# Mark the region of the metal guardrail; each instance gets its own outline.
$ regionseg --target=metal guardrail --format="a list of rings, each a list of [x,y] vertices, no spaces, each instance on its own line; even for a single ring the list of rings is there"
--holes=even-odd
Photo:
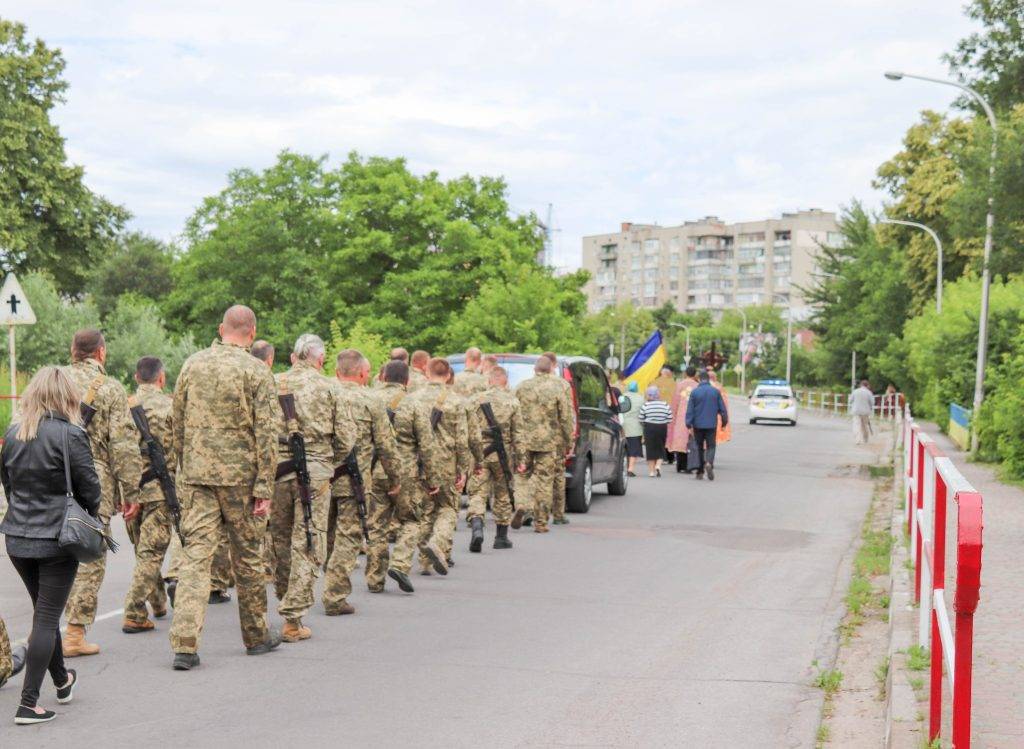
[[[978,605],[982,560],[983,499],[935,442],[912,418],[909,406],[904,406],[901,432],[904,461],[903,479],[907,510],[907,527],[914,570],[914,595],[919,607],[918,643],[924,647],[931,646],[928,741],[934,741],[941,732],[944,664],[952,696],[952,746],[962,749],[970,747],[973,662],[973,618]],[[945,596],[947,505],[951,496],[957,511],[956,526],[955,594],[953,605],[955,628],[951,624]]]
[[[844,392],[805,390],[793,390],[801,407],[835,415],[848,415],[849,407],[850,393]],[[894,420],[899,416],[905,404],[905,399],[902,393],[876,394],[874,398],[874,414],[876,418]]]

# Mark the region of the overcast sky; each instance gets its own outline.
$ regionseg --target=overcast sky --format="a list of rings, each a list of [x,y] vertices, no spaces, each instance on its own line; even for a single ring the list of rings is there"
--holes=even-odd
[[[956,0],[845,0],[841,2],[736,0],[488,2],[233,1],[119,2],[112,0],[7,0],[4,15],[26,23],[30,34],[64,50],[69,99],[56,113],[73,161],[85,167],[89,186],[133,211],[135,227],[172,240],[201,198],[221,190],[232,167],[266,167],[283,148],[342,159],[348,151],[406,157],[415,171],[504,175],[515,210],[541,215],[554,203],[556,264],[579,265],[580,236],[615,230],[621,220],[669,224],[710,214],[732,221],[762,218],[795,208],[835,209],[857,196],[875,207],[882,198],[869,187],[875,167],[898,148],[902,134],[923,107],[947,108],[954,90],[919,82],[884,80],[886,68],[944,77],[940,56],[972,29]]]

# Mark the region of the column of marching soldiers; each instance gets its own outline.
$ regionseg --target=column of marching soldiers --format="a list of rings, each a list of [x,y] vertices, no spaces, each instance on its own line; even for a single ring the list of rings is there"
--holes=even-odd
[[[100,515],[105,524],[121,511],[137,557],[124,605],[123,633],[145,633],[173,607],[170,639],[177,671],[196,667],[207,604],[229,601],[228,587],[236,586],[242,638],[247,654],[256,655],[312,637],[304,618],[315,604],[314,582],[324,572],[322,603],[327,616],[351,614],[352,575],[362,551],[366,553],[365,578],[370,593],[384,593],[388,578],[406,595],[415,591],[410,575],[416,562],[422,575],[448,575],[463,489],[469,496],[470,551],[481,552],[488,504],[496,526],[493,549],[512,549],[509,531],[531,522],[536,533],[548,532],[548,523],[566,523],[563,461],[573,448],[572,403],[568,383],[554,375],[554,354],[539,356],[534,376],[510,392],[506,370],[474,348],[466,352],[465,369],[454,376],[448,360],[397,348],[372,381],[369,361],[351,348],[337,355],[334,379],[324,374],[325,342],[315,334],[304,334],[294,343],[289,371],[273,375],[274,347],[256,339],[256,317],[248,307],[237,305],[227,309],[214,344],[186,359],[170,395],[162,361],[147,355],[138,360],[133,397],[103,369],[107,351],[100,331],[84,329],[73,336],[71,373],[84,395],[82,409],[103,493]],[[100,646],[86,641],[86,630],[94,621],[106,561],[81,565],[66,608],[67,630],[62,642],[65,657],[97,654]],[[283,628],[267,626],[267,579],[273,581]]]

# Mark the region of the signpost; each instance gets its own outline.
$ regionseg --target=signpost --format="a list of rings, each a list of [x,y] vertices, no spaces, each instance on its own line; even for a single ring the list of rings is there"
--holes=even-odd
[[[9,344],[10,393],[12,408],[12,418],[16,415],[17,409],[16,355],[15,350],[15,325],[28,325],[36,323],[36,318],[20,284],[13,273],[8,273],[0,290],[0,323],[8,325]]]

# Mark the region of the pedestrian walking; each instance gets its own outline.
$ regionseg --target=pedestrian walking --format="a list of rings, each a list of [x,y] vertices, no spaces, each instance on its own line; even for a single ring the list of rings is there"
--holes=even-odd
[[[647,388],[645,401],[641,407],[638,417],[642,425],[649,477],[661,477],[661,464],[667,458],[666,451],[667,428],[672,418],[671,409],[667,401],[663,400],[658,386],[652,385]]]
[[[8,428],[0,456],[0,477],[10,505],[0,529],[6,536],[6,549],[33,602],[33,619],[20,704],[14,722],[22,726],[54,720],[56,714],[37,705],[44,673],[48,671],[56,688],[58,704],[70,703],[78,680],[75,671],[66,669],[59,630],[60,618],[76,578],[79,562],[58,544],[70,489],[75,499],[92,517],[100,518],[101,486],[92,455],[89,438],[81,426],[79,406],[82,396],[73,379],[60,368],[47,365],[35,375],[22,396],[19,420]]]
[[[699,464],[695,477],[699,480],[704,478],[705,472],[709,480],[714,481],[714,465],[718,432],[720,423],[723,429],[728,427],[729,419],[727,407],[720,391],[710,383],[710,375],[705,369],[699,373],[699,386],[690,394],[686,411],[686,426],[692,431],[698,452]]]
[[[868,380],[862,380],[858,388],[853,391],[850,400],[850,411],[852,418],[855,444],[864,444],[868,441],[871,431],[870,419],[874,406],[874,395],[870,389]]]
[[[685,369],[685,378],[678,383],[670,404],[672,410],[673,418],[669,425],[666,447],[669,453],[676,456],[676,471],[689,473],[696,458],[696,452],[689,460],[688,455],[692,441],[692,435],[685,422],[686,409],[690,394],[699,384],[696,378],[697,369],[691,365]]]
[[[644,403],[644,398],[639,392],[639,386],[634,380],[628,383],[626,396],[629,400],[629,409],[621,412],[622,422],[626,440],[627,470],[627,476],[636,477],[635,469],[637,460],[643,457],[643,426],[640,421],[640,411]]]

